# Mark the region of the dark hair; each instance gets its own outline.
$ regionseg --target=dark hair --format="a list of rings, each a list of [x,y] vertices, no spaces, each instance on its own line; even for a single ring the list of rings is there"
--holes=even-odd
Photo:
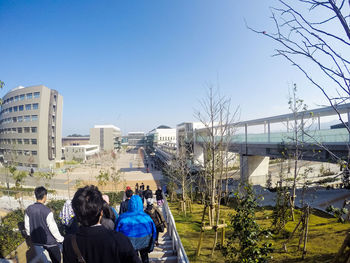
[[[107,202],[105,200],[103,203],[103,209],[102,207],[103,212],[103,216],[106,218],[112,219],[111,218],[111,211],[109,206]]]
[[[127,189],[125,193],[127,198],[130,198],[133,194],[133,192],[130,188],[128,191]]]
[[[34,191],[36,199],[38,200],[42,200],[43,199],[46,194],[47,196],[47,191],[45,187],[41,186],[37,187],[36,187]]]
[[[103,205],[103,199],[101,193],[96,186],[90,185],[83,188],[79,188],[75,194],[72,200],[72,207],[75,214],[79,222],[84,226],[89,226],[97,224],[98,222]]]
[[[150,186],[148,185],[146,187],[148,191],[150,188]]]

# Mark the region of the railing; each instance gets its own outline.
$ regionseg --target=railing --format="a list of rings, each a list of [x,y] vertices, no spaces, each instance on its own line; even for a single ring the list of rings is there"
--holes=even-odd
[[[183,246],[180,238],[176,229],[175,221],[173,216],[168,205],[166,198],[163,193],[164,204],[163,207],[163,214],[165,215],[167,223],[168,232],[172,242],[173,251],[175,251],[176,249],[177,255],[177,262],[182,263],[189,263],[189,261],[187,257],[186,252]]]

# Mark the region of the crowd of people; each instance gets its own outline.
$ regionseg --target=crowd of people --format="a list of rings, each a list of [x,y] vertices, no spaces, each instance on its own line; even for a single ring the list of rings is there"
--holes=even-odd
[[[119,207],[119,213],[109,203],[109,197],[101,193],[95,185],[86,186],[77,190],[72,200],[67,200],[64,205],[60,214],[61,223],[64,227],[64,233],[60,233],[51,210],[44,204],[47,200],[47,190],[41,186],[35,189],[36,202],[28,207],[25,212],[25,228],[27,235],[30,237],[36,256],[28,262],[49,262],[43,252],[47,250],[52,263],[60,263],[63,254],[63,262],[71,263],[80,262],[131,262],[149,262],[148,254],[153,251],[154,247],[159,245],[158,240],[159,233],[164,231],[166,224],[162,212],[154,204],[153,193],[148,185],[145,191],[143,183],[139,187],[136,183],[135,194],[130,187],[126,188],[123,199]],[[160,186],[155,192],[158,207],[162,206],[164,202]]]

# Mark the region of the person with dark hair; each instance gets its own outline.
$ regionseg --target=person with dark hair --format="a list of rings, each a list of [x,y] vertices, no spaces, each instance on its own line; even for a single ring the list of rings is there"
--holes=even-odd
[[[147,184],[146,189],[144,192],[144,197],[146,200],[150,198],[154,198],[153,197],[152,189],[151,191],[149,185],[148,186]]]
[[[157,204],[160,208],[164,203],[163,194],[162,188],[159,186],[155,193],[157,202]]]
[[[142,199],[142,204],[144,204],[144,195],[145,187],[143,181],[140,186],[139,195]]]
[[[161,211],[156,207],[154,207],[153,202],[153,198],[149,198],[145,201],[147,202],[147,206],[145,210],[145,214],[146,212],[152,219],[155,225],[157,233],[156,232],[155,243],[158,247],[158,240],[159,232],[164,232],[164,228],[166,227],[166,222]]]
[[[52,263],[61,263],[61,253],[59,245],[64,239],[61,235],[59,231],[52,212],[48,207],[44,205],[47,200],[47,190],[42,186],[35,188],[35,196],[37,201],[26,209],[24,221],[26,233],[30,238],[33,244],[34,249],[36,253],[36,257],[29,262],[36,262],[40,260],[44,262],[48,262],[45,255],[43,254],[44,250],[48,251]]]
[[[84,262],[103,263],[122,262],[139,263],[140,261],[129,239],[123,234],[113,231],[107,229],[101,225],[101,219],[103,215],[103,200],[102,195],[96,186],[91,185],[77,190],[72,201],[72,206],[75,214],[80,225],[79,229],[75,235],[67,235],[63,244],[63,263],[69,263]]]
[[[137,195],[133,195],[130,199],[128,206],[128,211],[124,213],[118,218],[117,222],[116,231],[122,233],[127,236],[130,240],[135,250],[140,251],[141,258],[143,263],[149,263],[148,253],[153,251],[156,234],[156,230],[155,225],[149,215],[146,214],[143,210],[143,206],[141,198]]]
[[[113,220],[113,213],[110,208],[110,207],[106,201],[103,202],[103,207],[102,212],[103,210],[103,215],[101,219],[101,225],[105,227],[105,228],[109,230],[114,230],[115,228],[115,224],[114,222],[115,216]]]
[[[124,201],[120,204],[119,215],[120,215],[127,211],[128,209],[128,203],[133,194],[133,191],[130,189],[129,189],[125,191],[126,196],[126,200]]]

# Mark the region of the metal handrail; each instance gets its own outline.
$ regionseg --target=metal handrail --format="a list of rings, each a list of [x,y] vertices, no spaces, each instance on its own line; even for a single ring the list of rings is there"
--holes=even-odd
[[[173,251],[175,251],[176,249],[177,255],[177,262],[182,263],[189,263],[189,261],[185,250],[183,246],[180,238],[176,228],[175,221],[170,209],[166,198],[163,193],[162,193],[164,201],[163,210],[163,214],[165,215],[167,223],[168,230],[167,230],[172,241]]]

